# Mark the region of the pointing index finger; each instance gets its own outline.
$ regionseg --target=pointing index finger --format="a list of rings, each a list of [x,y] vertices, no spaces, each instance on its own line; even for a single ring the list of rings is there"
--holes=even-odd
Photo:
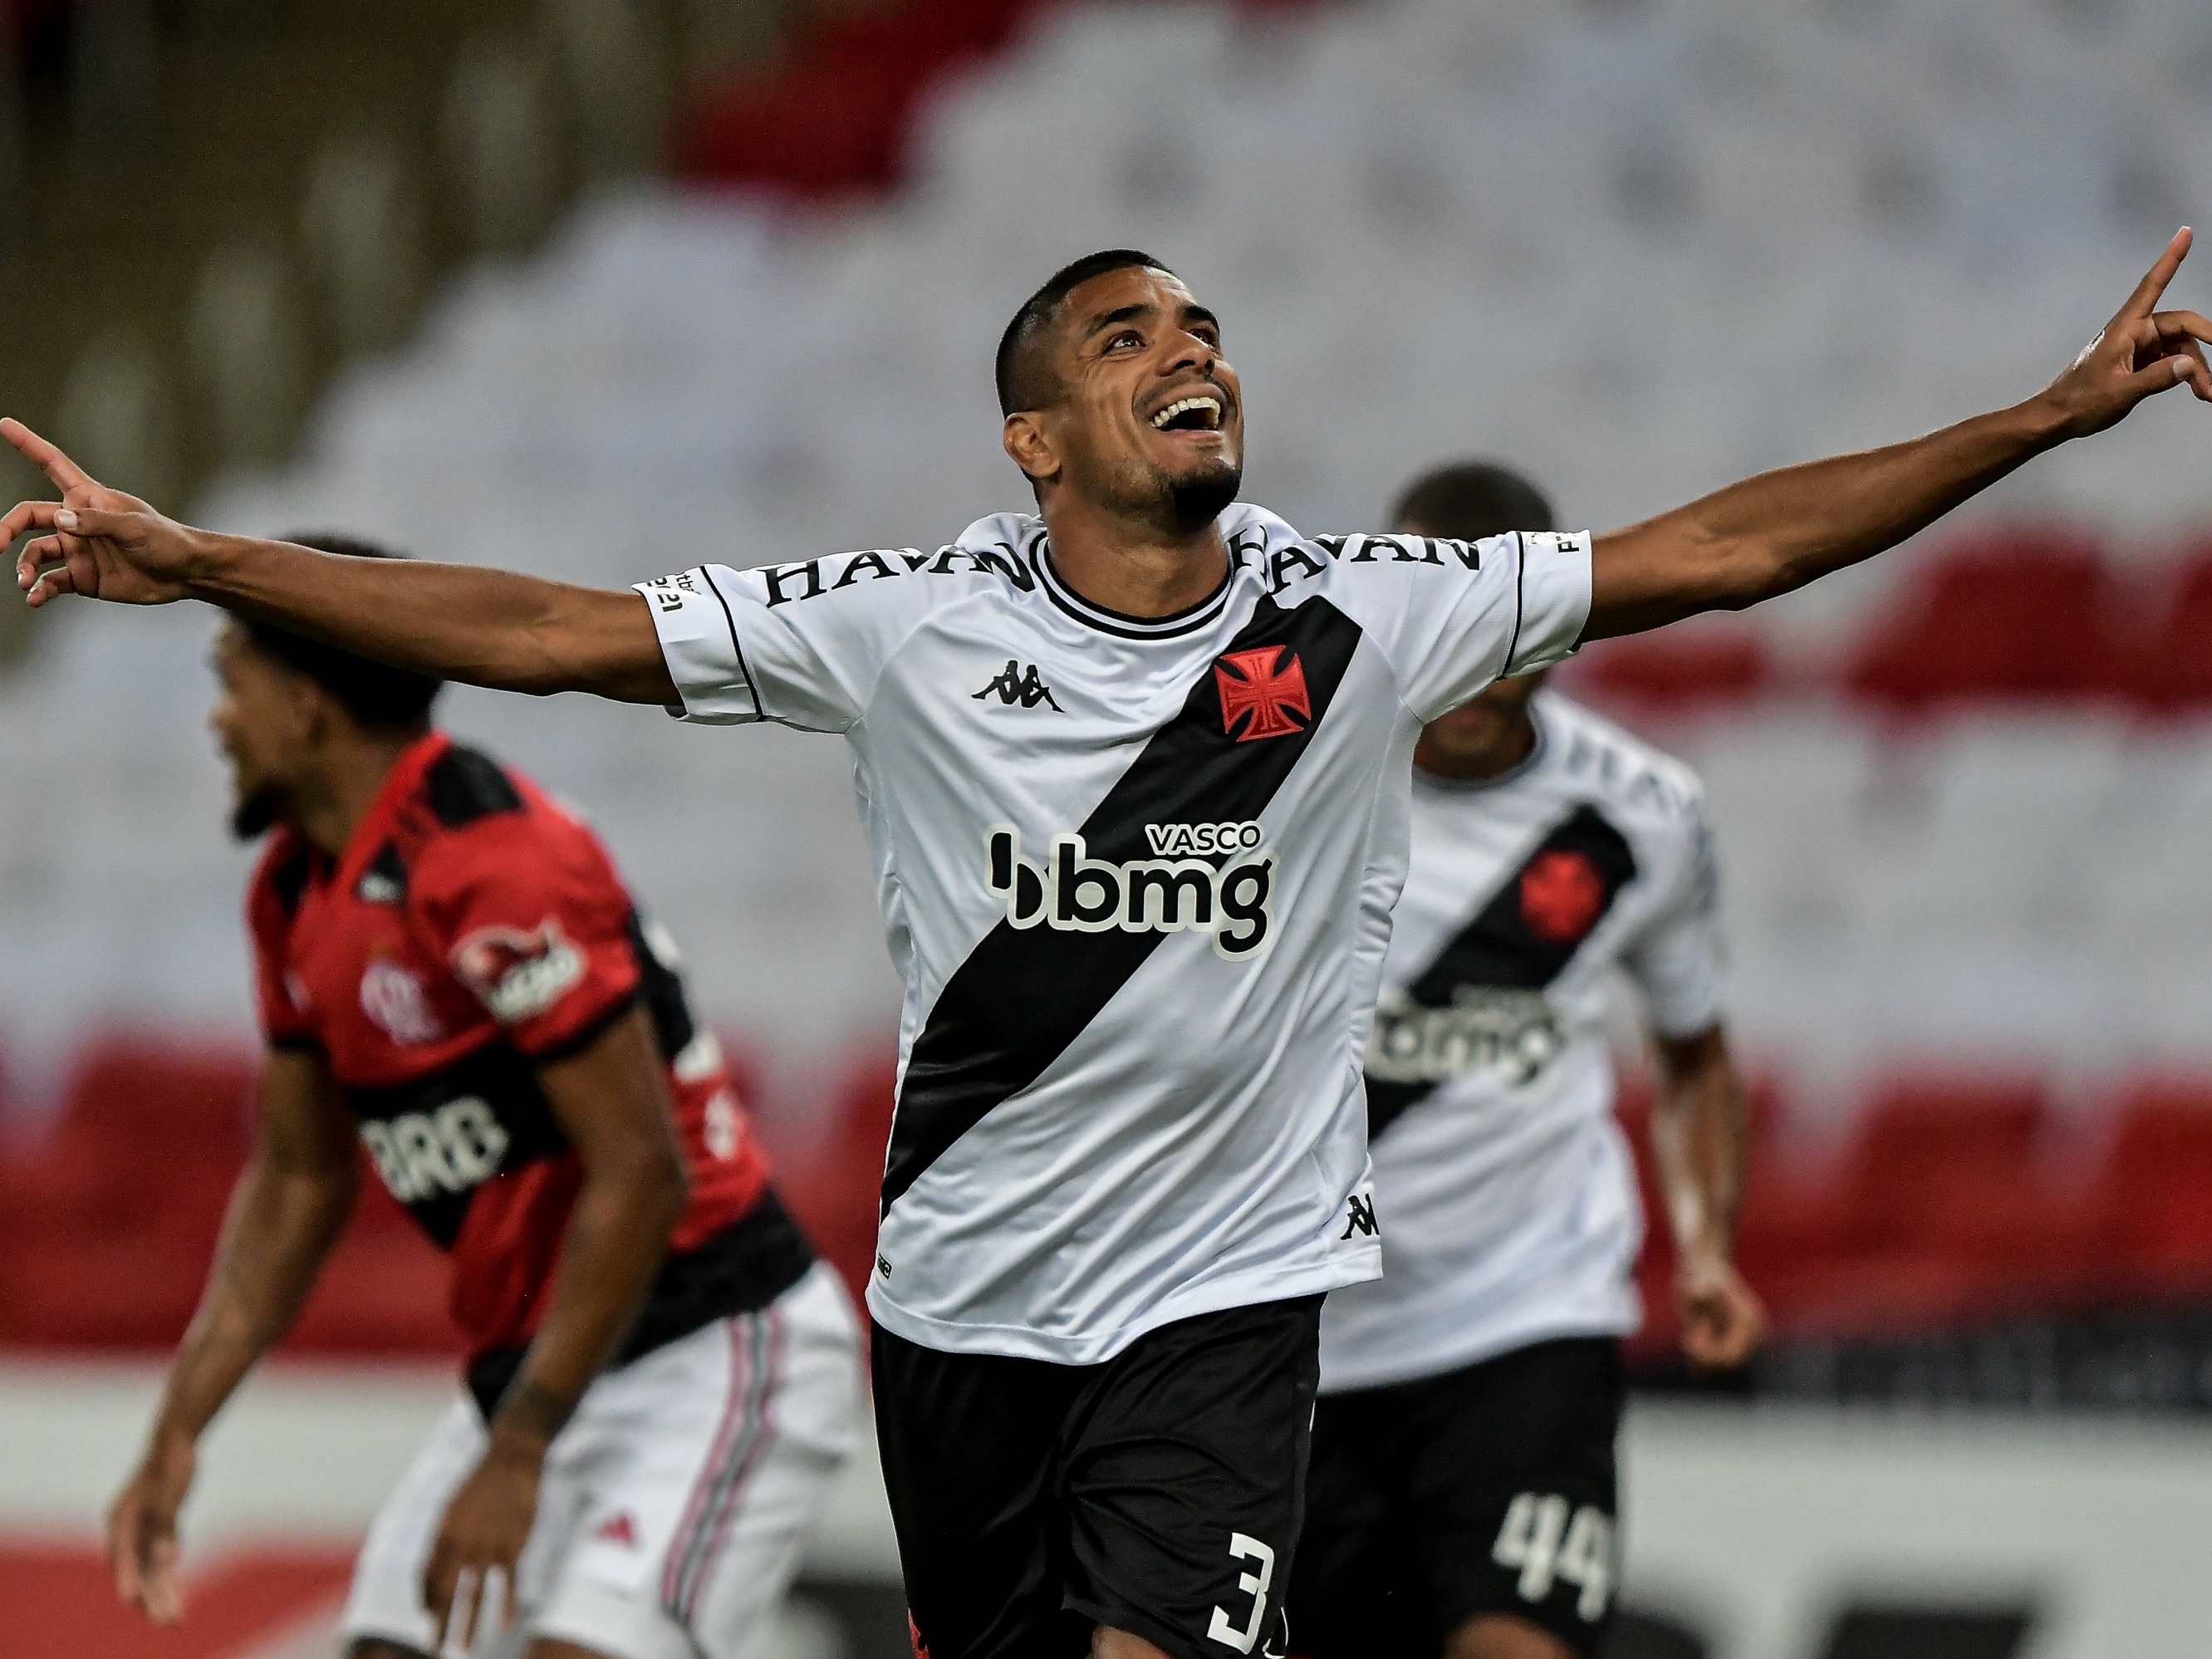
[[[65,492],[76,489],[94,487],[94,483],[63,451],[15,418],[0,418],[0,435],[42,471],[55,486]]]
[[[2157,302],[2187,256],[2193,241],[2193,231],[2187,226],[2179,229],[2118,313],[2123,319],[2149,316],[2155,308]]]

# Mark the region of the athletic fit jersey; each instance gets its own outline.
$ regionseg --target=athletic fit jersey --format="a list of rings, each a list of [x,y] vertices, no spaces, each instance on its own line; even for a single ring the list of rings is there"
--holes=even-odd
[[[539,1323],[582,1170],[537,1082],[537,1067],[581,1049],[641,1000],[655,1027],[691,1189],[663,1270],[619,1357],[627,1359],[726,1315],[764,1305],[806,1271],[811,1255],[779,1206],[714,1036],[694,1028],[665,933],[641,919],[596,836],[522,777],[433,732],[404,750],[336,863],[289,829],[276,830],[259,863],[249,897],[261,1019],[270,1046],[316,1049],[349,1105],[382,1182],[453,1261],[449,1310],[470,1340],[472,1382],[491,1399]]]
[[[1652,1025],[1669,1037],[1702,1033],[1719,1018],[1722,951],[1712,855],[1699,782],[1686,767],[1560,696],[1539,691],[1532,704],[1539,747],[1513,773],[1477,784],[1414,775],[1412,855],[1367,1054],[1367,1106],[1378,1209],[1389,1224],[1383,1279],[1330,1297],[1322,1322],[1324,1392],[1422,1378],[1554,1336],[1629,1333],[1641,1316],[1632,1274],[1643,1231],[1632,1160],[1612,1111],[1615,1082],[1603,1027],[1608,969],[1622,967],[1642,992]]]
[[[642,585],[687,719],[726,724],[769,720],[848,739],[890,950],[905,982],[899,1100],[887,1156],[872,1311],[886,1328],[924,1346],[1085,1364],[1106,1360],[1150,1328],[1195,1314],[1324,1291],[1374,1276],[1381,1253],[1365,1161],[1360,1060],[1406,853],[1409,753],[1420,721],[1468,698],[1498,674],[1559,659],[1576,644],[1589,604],[1588,539],[1548,533],[1468,544],[1366,537],[1310,538],[1243,504],[1223,515],[1232,567],[1218,591],[1179,615],[1140,620],[1087,605],[1055,573],[1039,520],[1012,514],[981,520],[945,549],[866,551],[746,571],[711,565]]]

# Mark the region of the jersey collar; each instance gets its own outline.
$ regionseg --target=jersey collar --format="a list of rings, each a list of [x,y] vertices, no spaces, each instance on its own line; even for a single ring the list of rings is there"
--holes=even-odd
[[[400,805],[413,794],[431,767],[453,746],[446,733],[434,729],[409,744],[398,756],[372,802],[356,828],[334,873],[338,883],[349,890],[357,883],[390,836]]]
[[[1225,609],[1243,556],[1234,545],[1230,548],[1228,565],[1221,583],[1211,594],[1189,607],[1160,618],[1137,617],[1093,605],[1075,593],[1058,574],[1053,562],[1046,532],[1040,524],[1024,549],[1047,595],[1058,608],[1083,624],[1118,638],[1138,641],[1169,640],[1194,632],[1217,620]]]

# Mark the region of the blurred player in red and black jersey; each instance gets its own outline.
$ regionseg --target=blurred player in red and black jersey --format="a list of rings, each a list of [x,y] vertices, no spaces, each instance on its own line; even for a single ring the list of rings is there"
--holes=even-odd
[[[222,690],[211,721],[233,769],[235,832],[269,838],[247,902],[267,1051],[258,1147],[238,1188],[204,1299],[173,1365],[143,1462],[113,1506],[109,1538],[120,1592],[161,1620],[176,1618],[175,1525],[201,1431],[299,1310],[355,1200],[357,1133],[386,1186],[452,1259],[450,1310],[469,1340],[466,1386],[378,1518],[362,1553],[343,1622],[353,1659],[396,1659],[498,1626],[537,1659],[740,1659],[769,1625],[821,1492],[850,1445],[860,1400],[858,1327],[844,1292],[779,1205],[714,1036],[693,1024],[666,933],[639,914],[595,835],[523,777],[431,727],[438,684],[258,623],[232,622],[213,653]],[[325,550],[377,556],[363,544],[325,541]]]

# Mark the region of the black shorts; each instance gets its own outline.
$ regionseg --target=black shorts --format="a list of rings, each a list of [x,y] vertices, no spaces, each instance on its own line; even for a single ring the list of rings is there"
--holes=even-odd
[[[1006,1357],[950,1354],[918,1346],[876,1326],[872,1357],[878,1437],[918,1653],[937,1659],[1082,1659],[1101,1624],[1144,1638],[1179,1659],[1255,1659],[1284,1654],[1282,1598],[1298,1532],[1318,1367],[1319,1296],[1195,1316],[1150,1332],[1109,1363],[1079,1367]]]
[[[1539,1626],[1583,1656],[1597,1653],[1609,1622],[1618,1577],[1616,1440],[1626,1392],[1619,1343],[1607,1337],[1548,1340],[1435,1377],[1322,1397],[1316,1418],[1306,1528],[1290,1608],[1293,1648],[1314,1659],[1437,1659],[1450,1632],[1477,1614],[1511,1614]]]

